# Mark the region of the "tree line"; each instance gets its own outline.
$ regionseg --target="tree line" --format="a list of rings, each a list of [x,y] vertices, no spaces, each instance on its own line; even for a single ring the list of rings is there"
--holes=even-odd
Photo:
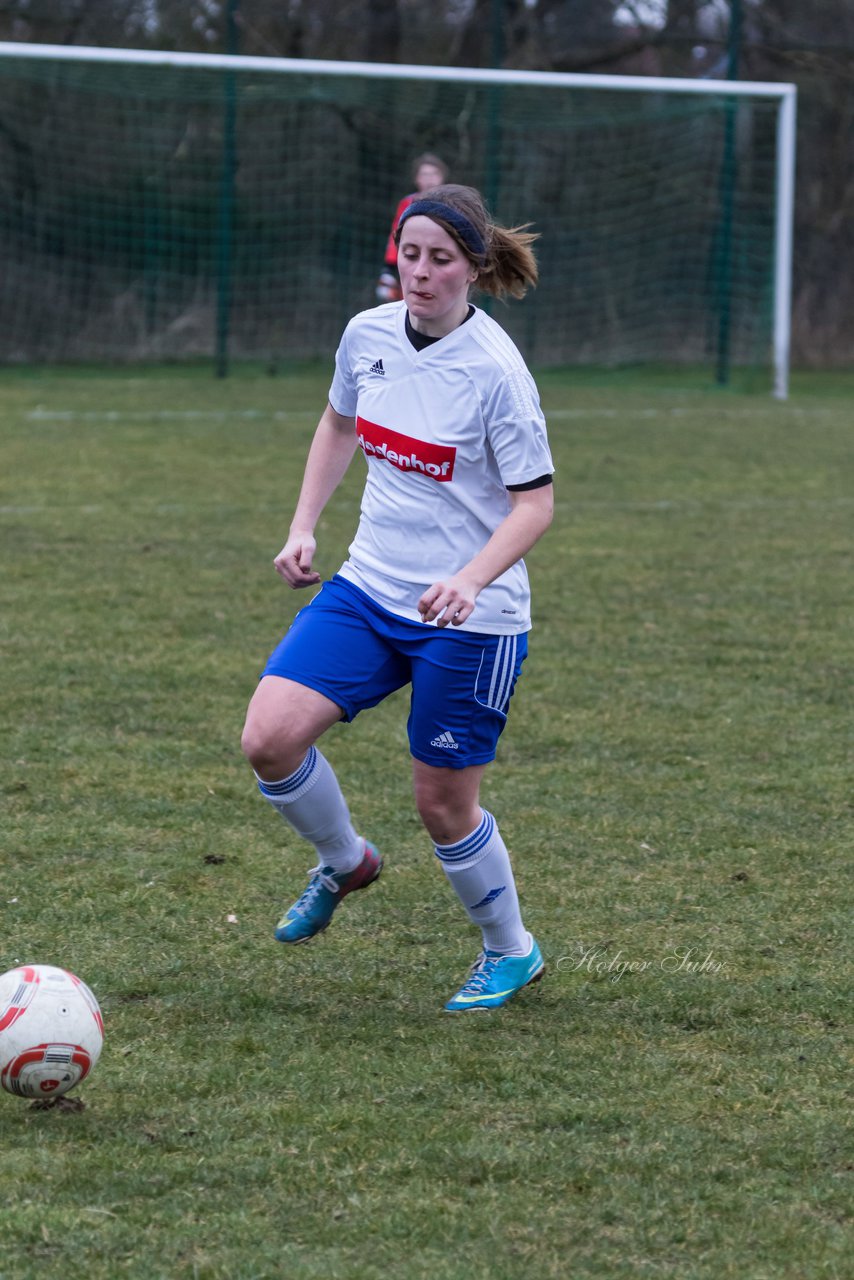
[[[854,5],[845,0],[679,0],[479,0],[283,0],[0,0],[0,40],[53,44],[237,52],[253,55],[622,74],[728,78],[796,83],[799,93],[793,340],[793,361],[811,365],[846,365],[854,358],[854,314],[844,282],[854,273],[854,90]]]

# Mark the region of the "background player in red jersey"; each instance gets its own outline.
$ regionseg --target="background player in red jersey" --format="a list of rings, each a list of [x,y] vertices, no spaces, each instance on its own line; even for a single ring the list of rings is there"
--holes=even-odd
[[[449,169],[439,157],[431,153],[425,153],[417,157],[413,165],[413,179],[416,191],[405,196],[399,203],[394,216],[384,255],[384,265],[376,287],[376,297],[379,302],[399,301],[402,297],[397,266],[398,253],[395,235],[403,212],[420,194],[447,181]]]

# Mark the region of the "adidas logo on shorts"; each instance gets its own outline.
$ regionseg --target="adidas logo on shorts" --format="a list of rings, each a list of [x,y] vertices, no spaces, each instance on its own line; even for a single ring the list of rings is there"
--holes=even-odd
[[[446,731],[431,740],[430,746],[451,750],[459,750],[459,745],[450,732]]]

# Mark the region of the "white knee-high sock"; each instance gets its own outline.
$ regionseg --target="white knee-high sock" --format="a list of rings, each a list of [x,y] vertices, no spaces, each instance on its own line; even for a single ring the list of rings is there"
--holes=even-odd
[[[333,769],[316,747],[311,747],[302,764],[292,775],[280,781],[268,782],[256,776],[260,792],[298,834],[311,843],[317,851],[320,864],[342,874],[354,869],[364,857],[364,843],[353,828],[348,807]]]
[[[472,834],[454,845],[435,845],[435,851],[449,881],[464,907],[470,920],[481,928],[485,949],[507,955],[528,955],[532,942],[531,936],[525,929],[521,917],[516,887],[508,852],[493,816],[483,809],[481,822]]]

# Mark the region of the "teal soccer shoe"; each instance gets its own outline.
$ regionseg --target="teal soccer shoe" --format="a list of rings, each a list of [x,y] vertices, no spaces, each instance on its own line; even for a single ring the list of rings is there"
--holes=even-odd
[[[531,951],[525,956],[506,956],[486,950],[479,956],[466,982],[444,1007],[447,1012],[478,1011],[502,1007],[524,987],[539,980],[543,975],[545,967],[542,955],[536,941],[532,939]]]
[[[383,861],[374,845],[365,840],[364,858],[352,871],[342,874],[335,873],[331,867],[316,866],[309,873],[309,884],[298,900],[285,914],[277,925],[275,936],[278,941],[288,944],[305,943],[327,927],[337,906],[347,894],[366,887],[377,879],[382,869]]]

